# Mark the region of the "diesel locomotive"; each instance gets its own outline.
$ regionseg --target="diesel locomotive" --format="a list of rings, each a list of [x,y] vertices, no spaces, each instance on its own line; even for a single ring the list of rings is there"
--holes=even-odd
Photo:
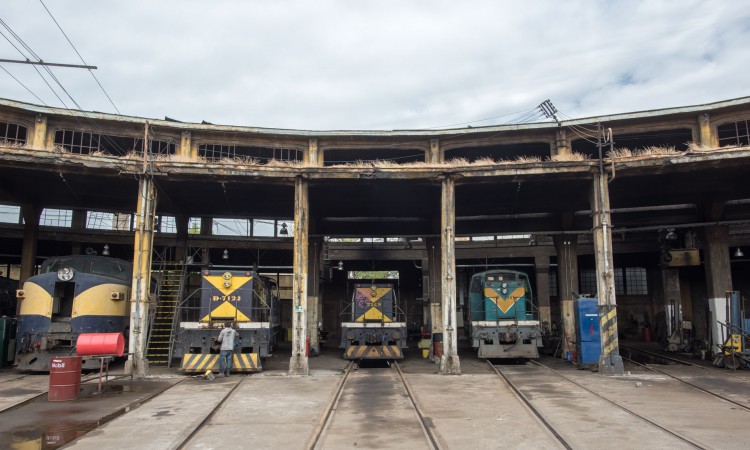
[[[275,282],[252,271],[231,271],[204,269],[201,273],[201,287],[187,298],[176,312],[179,319],[172,354],[172,358],[181,358],[180,370],[189,373],[203,373],[208,370],[219,371],[218,357],[220,352],[216,340],[225,323],[229,322],[237,332],[233,357],[232,371],[240,373],[258,372],[262,370],[261,358],[270,356],[281,332],[280,315],[280,305]]]
[[[532,291],[528,276],[522,272],[507,270],[490,270],[473,275],[470,282],[469,293],[470,334],[473,348],[477,350],[479,358],[501,358],[516,359],[539,358],[538,348],[542,346],[542,331],[532,303]]]
[[[341,339],[341,346],[344,350],[344,358],[350,360],[390,360],[403,359],[402,349],[407,347],[407,332],[405,315],[399,306],[393,283],[372,283],[370,284],[355,284],[351,302],[342,308]]]
[[[102,256],[76,255],[49,258],[42,263],[40,273],[27,279],[16,293],[19,307],[16,351],[14,365],[17,370],[49,371],[50,357],[75,355],[76,342],[80,333],[124,333],[127,339],[130,316],[130,297],[132,277],[132,262]],[[83,360],[83,369],[99,369],[99,362],[95,360]]]

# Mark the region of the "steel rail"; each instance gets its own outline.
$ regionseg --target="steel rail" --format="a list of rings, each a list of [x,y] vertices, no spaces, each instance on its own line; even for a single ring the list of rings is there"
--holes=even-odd
[[[654,371],[662,374],[712,396],[740,407],[747,411],[750,411],[750,406],[738,402],[727,397],[725,397],[717,393],[704,388],[685,380],[675,375],[635,361],[624,356],[623,358],[637,365],[645,368],[648,370]],[[737,377],[735,378],[742,379],[741,377]]]
[[[562,435],[560,435],[552,425],[541,412],[541,411],[534,407],[530,401],[510,380],[506,375],[499,370],[488,360],[487,362],[491,370],[496,373],[503,383],[514,393],[517,398],[521,400],[528,410],[537,417],[548,430],[566,449],[571,450],[574,448]]]
[[[232,387],[218,403],[191,432],[180,442],[173,448],[183,449],[196,434],[206,425],[219,409],[231,396],[237,389],[241,385],[245,382],[248,377],[247,375],[239,375],[243,378]]]
[[[420,407],[419,407],[406,379],[403,374],[398,363],[394,361],[393,364],[394,365],[406,391],[409,399],[419,419],[422,430],[429,442],[431,448],[438,450],[447,447],[446,445],[441,446],[439,443],[439,439],[433,431],[431,426],[428,424]]]
[[[733,373],[737,369],[724,369],[724,370],[710,366],[696,364],[677,358],[649,351],[628,346],[624,346],[620,345],[620,348],[630,352],[643,354],[662,359],[678,363],[684,365],[699,368],[711,372],[719,373],[725,376],[730,376],[730,377],[746,381],[750,381],[750,378],[746,377],[738,376]],[[627,359],[637,364],[641,364],[629,358]]]
[[[345,370],[344,375],[337,388],[332,400],[326,407],[314,431],[312,436],[308,441],[305,447],[308,450],[313,450],[319,442],[320,438],[330,422],[330,420],[335,410],[343,391],[343,388],[351,372],[354,362],[350,361]]]
[[[705,449],[705,447],[701,444],[683,436],[659,424],[644,416],[639,414],[634,411],[627,408],[590,389],[578,382],[555,370],[547,366],[536,361],[532,361],[530,362],[553,373],[575,385],[597,397],[613,405],[627,413],[650,424],[655,427],[671,435],[688,444],[700,449]]]

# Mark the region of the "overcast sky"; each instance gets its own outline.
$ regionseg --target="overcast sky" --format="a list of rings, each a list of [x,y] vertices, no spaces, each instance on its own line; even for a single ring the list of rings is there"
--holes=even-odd
[[[564,116],[579,117],[700,104],[750,95],[750,1],[743,1],[482,1],[198,1],[104,1],[43,0],[86,62],[99,68],[94,73],[122,114],[150,118],[170,117],[181,121],[299,129],[399,129],[489,125],[519,120],[519,111],[529,111],[548,98]],[[0,18],[42,59],[49,62],[82,63],[39,0],[1,0]],[[88,70],[56,68],[53,72],[82,109],[116,113]],[[63,106],[32,67],[2,62],[2,66],[49,106]],[[39,100],[4,71],[0,69],[0,97],[39,104]],[[23,58],[6,38],[0,35],[0,59]],[[20,49],[24,49],[1,24],[0,31]],[[68,107],[75,108],[73,102],[56,88]]]

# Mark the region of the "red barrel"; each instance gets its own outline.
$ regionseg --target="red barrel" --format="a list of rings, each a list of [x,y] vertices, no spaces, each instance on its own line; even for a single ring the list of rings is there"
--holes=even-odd
[[[305,347],[305,356],[308,357],[310,356],[310,352],[311,338],[309,337],[306,338]]]
[[[52,357],[50,360],[50,374],[48,398],[49,401],[63,401],[78,399],[81,379],[82,358],[79,356],[71,357]]]
[[[642,338],[643,342],[650,342],[652,341],[651,332],[650,328],[646,326],[645,325],[642,329]]]
[[[442,357],[443,351],[443,333],[433,333],[433,355],[436,359]]]
[[[122,356],[124,349],[124,336],[120,333],[91,333],[87,334],[80,334],[77,341],[76,348],[76,352],[79,356],[100,355],[113,355]]]

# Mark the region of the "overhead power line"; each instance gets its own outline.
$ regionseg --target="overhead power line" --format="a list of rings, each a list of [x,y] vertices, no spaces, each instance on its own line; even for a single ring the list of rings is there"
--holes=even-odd
[[[22,60],[0,59],[0,63],[4,62],[7,63],[12,63],[25,64],[46,66],[63,67],[74,68],[97,69],[97,67],[95,66],[82,65],[59,63],[53,63],[45,62],[41,60],[40,61]]]

